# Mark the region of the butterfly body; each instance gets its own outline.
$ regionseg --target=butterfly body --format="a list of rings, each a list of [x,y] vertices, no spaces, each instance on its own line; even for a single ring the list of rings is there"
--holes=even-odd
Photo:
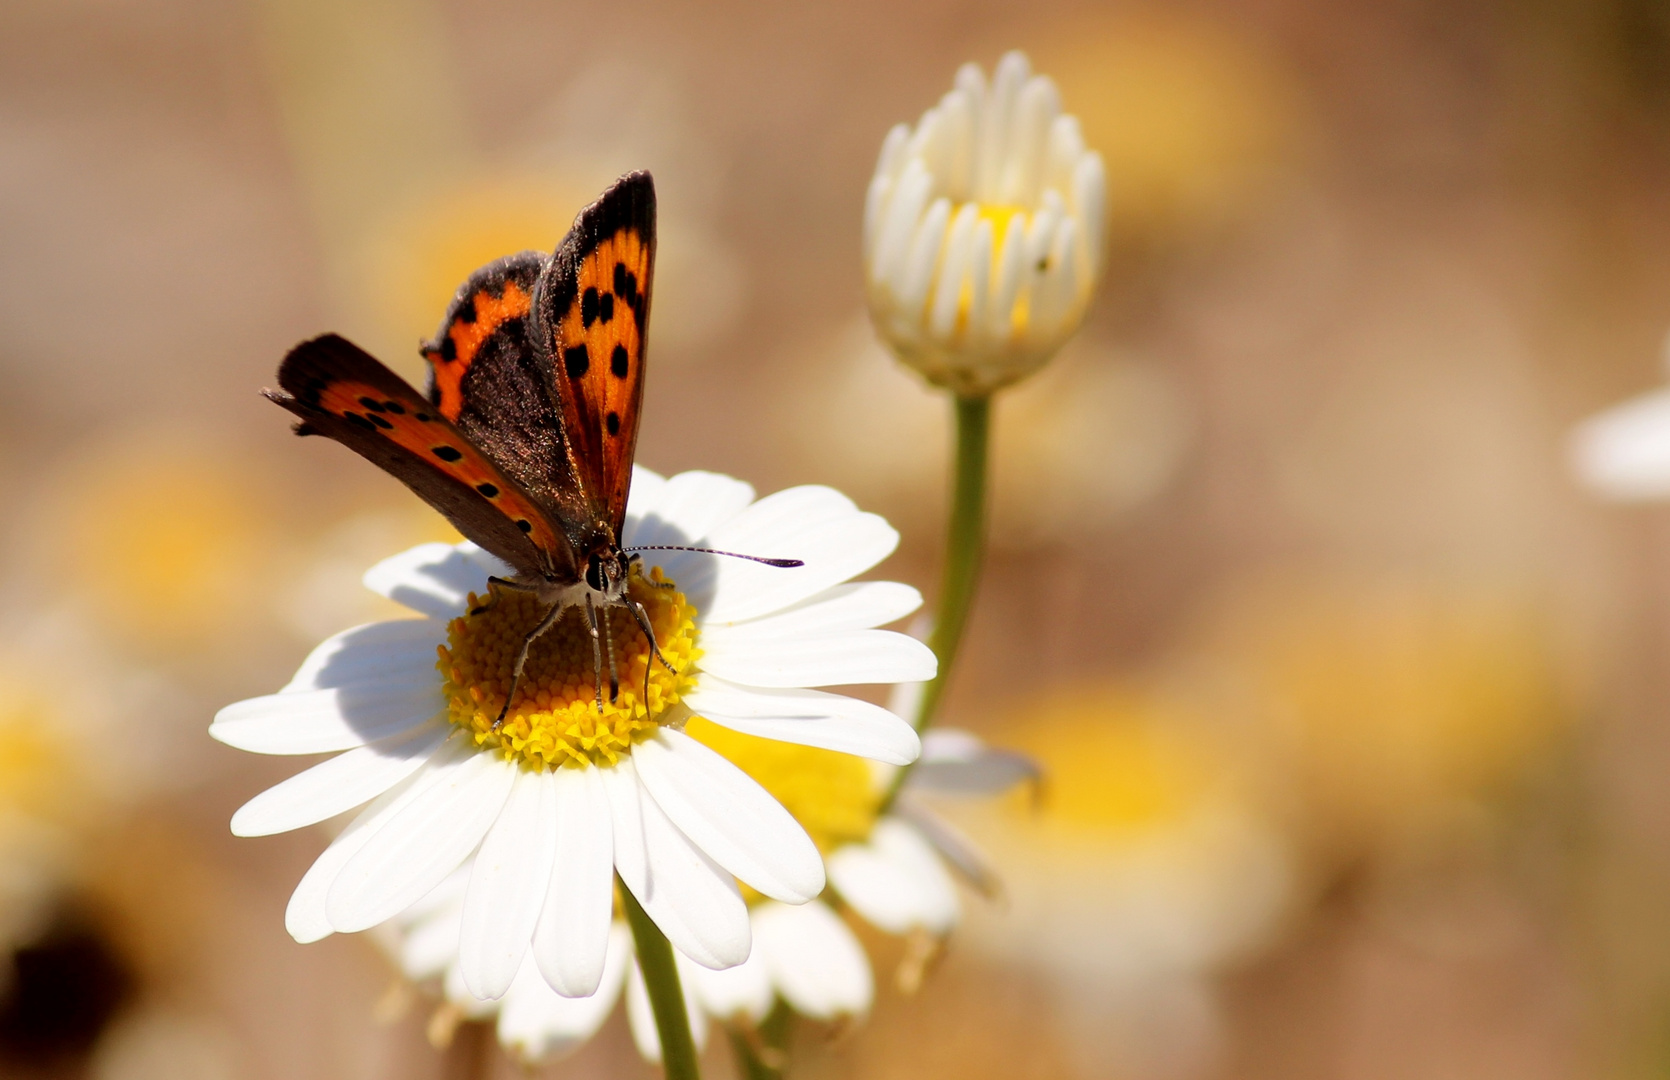
[[[585,209],[553,253],[525,252],[493,262],[471,275],[452,301],[435,338],[421,347],[432,368],[427,395],[421,395],[381,363],[340,336],[324,334],[290,351],[278,370],[279,390],[266,396],[298,416],[297,434],[321,434],[342,443],[397,477],[472,540],[505,562],[513,572],[495,584],[534,593],[550,611],[523,647],[514,675],[519,676],[528,643],[571,607],[584,608],[596,642],[600,612],[623,606],[655,644],[647,619],[627,593],[638,556],[620,549],[642,399],[647,321],[653,280],[656,210],[653,182],[645,171],[625,175]]]

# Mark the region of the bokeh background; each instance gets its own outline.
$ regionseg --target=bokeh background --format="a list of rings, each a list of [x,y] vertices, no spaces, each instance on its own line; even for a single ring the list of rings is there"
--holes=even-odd
[[[1050,772],[1040,797],[948,807],[1005,876],[1001,900],[979,901],[919,991],[896,989],[902,946],[872,934],[881,997],[866,1023],[801,1032],[795,1075],[813,1078],[1537,1078],[1670,1076],[1670,515],[1601,504],[1572,481],[1565,442],[1573,422],[1661,380],[1660,344],[1670,323],[1670,10],[1655,0],[1248,0],[586,5],[525,0],[7,0],[0,21],[0,924],[0,1071],[9,1076],[203,1079],[460,1077],[481,1048],[472,1028],[444,1051],[424,1039],[428,1004],[362,939],[291,943],[281,910],[323,834],[233,840],[228,815],[295,764],[235,753],[204,735],[216,707],[277,688],[320,635],[389,613],[356,582],[370,561],[447,530],[398,485],[323,440],[293,440],[285,416],[257,396],[290,344],[328,328],[351,335],[410,377],[451,289],[480,261],[556,241],[579,206],[625,169],[653,168],[663,209],[652,362],[639,460],[656,469],[719,468],[771,488],[828,481],[892,519],[905,541],[881,573],[933,590],[943,508],[948,409],[876,346],[863,313],[858,249],[862,196],[884,131],[934,102],[958,65],[1020,47],[1057,82],[1111,176],[1110,267],[1088,325],[1052,368],[999,403],[992,555],[948,719],[1036,756]],[[540,1076],[649,1077],[616,1017],[595,1043]]]

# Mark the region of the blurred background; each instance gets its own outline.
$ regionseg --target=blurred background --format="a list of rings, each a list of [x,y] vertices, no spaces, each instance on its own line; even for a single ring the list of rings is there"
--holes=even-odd
[[[356,583],[367,564],[447,529],[400,486],[323,440],[294,440],[285,416],[257,396],[290,344],[330,328],[354,337],[411,379],[450,292],[481,261],[557,241],[577,208],[629,167],[655,171],[662,210],[652,366],[638,460],[659,471],[717,468],[769,489],[811,481],[836,484],[902,530],[901,552],[877,572],[933,589],[942,522],[948,408],[877,347],[862,310],[861,201],[884,131],[936,101],[959,63],[1026,49],[1109,164],[1112,260],[1088,325],[1054,365],[998,404],[993,553],[947,718],[1045,763],[1043,798],[948,809],[987,850],[1007,883],[999,902],[979,901],[921,990],[894,989],[903,946],[872,934],[881,997],[867,1023],[802,1032],[797,1077],[1453,1078],[1666,1077],[1670,1054],[1670,514],[1601,504],[1569,478],[1566,433],[1581,417],[1661,382],[1660,344],[1670,323],[1670,10],[1655,0],[1190,0],[1180,3],[573,4],[524,0],[7,0],[0,13],[0,486],[0,1074],[97,1080],[448,1077],[462,1066],[424,1040],[425,1011],[363,939],[294,945],[281,925],[288,892],[326,840],[318,831],[234,841],[228,815],[296,763],[235,753],[204,734],[215,708],[278,687],[321,635],[391,613]],[[617,1015],[594,1044],[540,1076],[648,1077]]]

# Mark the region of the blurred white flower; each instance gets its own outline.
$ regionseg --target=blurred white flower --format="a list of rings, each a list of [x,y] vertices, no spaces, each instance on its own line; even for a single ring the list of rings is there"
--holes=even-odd
[[[1107,181],[1101,156],[1086,148],[1077,119],[1062,112],[1058,92],[1049,78],[1032,75],[1025,55],[1014,51],[1001,58],[989,85],[977,65],[963,65],[952,89],[912,127],[900,123],[888,133],[867,194],[864,229],[864,262],[870,310],[879,332],[900,358],[932,382],[966,395],[986,394],[1026,375],[1046,362],[1079,326],[1102,271]]]
[[[1670,386],[1635,396],[1582,422],[1573,430],[1570,442],[1571,463],[1580,481],[1601,497],[1623,501],[1652,500],[1670,497]],[[1670,337],[1664,344],[1664,365],[1670,370]]]

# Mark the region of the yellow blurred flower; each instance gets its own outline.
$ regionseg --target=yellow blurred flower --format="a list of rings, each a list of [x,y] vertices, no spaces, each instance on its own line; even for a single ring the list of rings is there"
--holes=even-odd
[[[213,443],[139,433],[95,447],[56,476],[44,512],[62,525],[52,529],[53,545],[43,560],[104,627],[143,649],[165,649],[207,644],[247,622],[247,604],[264,596],[263,583],[271,580],[271,526],[257,483],[246,466],[231,461],[225,447]]]
[[[1296,82],[1254,38],[1205,17],[1162,7],[1072,22],[1039,44],[1038,54],[1078,112],[1086,141],[1101,151],[1114,182],[1109,191],[1110,226],[1116,233],[1137,234],[1214,224],[1245,208],[1298,146],[1304,119]]]
[[[1325,580],[1278,577],[1240,590],[1208,632],[1208,651],[1215,654],[1292,764],[1304,799],[1303,818],[1321,836],[1359,841],[1417,823],[1420,813],[1458,799],[1487,799],[1501,794],[1549,749],[1571,719],[1544,613],[1522,596],[1483,588],[1403,581]]]

